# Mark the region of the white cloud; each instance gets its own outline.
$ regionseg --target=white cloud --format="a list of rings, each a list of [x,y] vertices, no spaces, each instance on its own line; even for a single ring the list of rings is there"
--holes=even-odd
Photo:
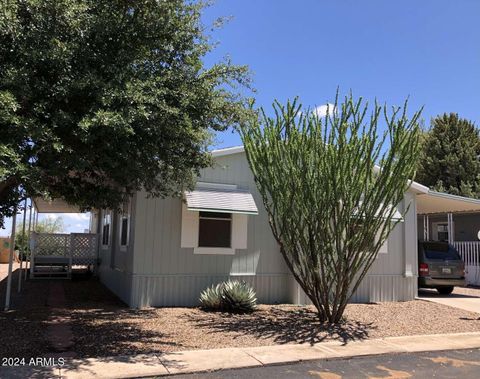
[[[65,232],[69,233],[72,232],[82,232],[89,227],[90,213],[43,213],[39,214],[39,221],[46,218],[54,220],[61,216],[63,220],[65,228]],[[5,229],[0,229],[0,236],[9,236],[11,233],[11,219],[7,218],[5,221]],[[17,214],[17,224],[21,221],[23,216],[22,214]],[[27,215],[27,224],[28,222],[28,213]]]
[[[318,116],[320,118],[326,117],[327,115],[327,111],[330,115],[334,115],[332,114],[336,113],[336,107],[333,105],[335,104],[328,103],[326,104],[315,107],[313,111],[312,112]]]
[[[89,220],[90,218],[90,213],[69,213],[67,214],[60,214],[64,217],[68,217],[72,219],[82,221]]]

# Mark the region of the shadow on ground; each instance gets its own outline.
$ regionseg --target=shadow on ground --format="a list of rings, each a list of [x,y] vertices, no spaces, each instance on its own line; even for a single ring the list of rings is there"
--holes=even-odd
[[[153,354],[210,347],[247,346],[293,343],[317,343],[329,338],[344,342],[366,339],[376,327],[372,324],[349,320],[337,325],[321,324],[312,308],[288,306],[260,306],[259,310],[250,314],[236,314],[203,312],[197,308],[154,308],[138,310],[130,309],[94,277],[86,275],[74,276],[72,280],[28,280],[24,282],[22,291],[17,293],[18,268],[13,275],[11,312],[0,312],[0,323],[2,327],[2,342],[0,346],[0,356],[23,357],[27,358],[45,356],[64,356],[81,358],[94,357],[106,357],[118,355]],[[67,322],[73,334],[73,342],[68,351],[59,351],[49,345],[46,331],[55,322]],[[60,283],[66,298],[61,306],[52,306],[50,299],[53,285],[58,289]],[[4,301],[6,279],[0,282],[0,301]]]
[[[186,315],[187,321],[200,328],[204,329],[209,333],[220,333],[231,332],[240,335],[249,335],[259,339],[270,339],[279,344],[292,343],[308,343],[313,344],[321,342],[326,339],[333,340],[339,340],[345,343],[351,341],[369,338],[369,331],[375,329],[374,323],[363,323],[355,321],[345,321],[339,324],[321,323],[314,311],[306,307],[287,307],[272,307],[267,310],[261,310],[248,314],[239,315],[226,313],[210,312],[201,318]]]
[[[7,282],[6,277],[0,283],[0,323],[2,327],[0,349],[0,357],[22,357],[26,359],[45,356],[91,357],[155,352],[149,347],[144,346],[144,341],[156,341],[162,346],[170,343],[161,339],[165,336],[161,331],[143,330],[140,324],[136,324],[134,319],[144,319],[156,316],[153,310],[131,310],[95,278],[88,275],[75,275],[72,280],[55,280],[45,279],[24,281],[22,291],[17,293],[18,269],[13,271],[11,307],[9,312],[3,312]],[[46,334],[48,328],[53,319],[67,320],[74,334],[74,343],[68,352],[57,351],[50,346]],[[59,283],[63,286],[66,300],[65,305],[55,308],[50,305],[48,299],[51,285]]]

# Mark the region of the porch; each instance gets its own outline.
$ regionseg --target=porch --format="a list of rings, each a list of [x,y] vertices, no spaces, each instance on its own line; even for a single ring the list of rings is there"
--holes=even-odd
[[[480,200],[447,194],[433,191],[429,191],[427,194],[419,195],[417,199],[417,213],[418,217],[417,221],[418,237],[419,241],[444,241],[449,243],[455,247],[458,251],[465,264],[465,272],[467,284],[480,286]]]
[[[30,279],[50,277],[59,277],[71,279],[72,271],[73,267],[85,267],[89,271],[94,271],[97,263],[97,235],[90,233],[76,233],[64,234],[42,233],[32,232],[30,239]]]
[[[73,269],[82,267],[94,272],[97,263],[98,239],[96,233],[43,233],[38,230],[39,220],[39,214],[60,214],[82,213],[80,209],[61,200],[50,201],[39,198],[26,199],[22,202],[21,211],[12,217],[12,226],[10,238],[10,248],[6,281],[5,310],[9,310],[13,283],[13,269],[17,261],[17,293],[20,293],[28,277],[32,279],[43,278],[62,278],[71,279]],[[17,216],[23,217],[21,222],[17,231]]]
[[[61,200],[48,201],[44,199],[34,198],[32,202],[36,220],[33,226],[33,231],[29,234],[30,266],[29,271],[31,279],[50,277],[54,277],[71,279],[72,271],[73,267],[85,267],[90,271],[94,271],[97,263],[98,249],[98,241],[96,233],[39,233],[36,229],[38,222],[38,215],[42,213],[61,213],[65,214],[70,213],[80,213],[80,209]]]

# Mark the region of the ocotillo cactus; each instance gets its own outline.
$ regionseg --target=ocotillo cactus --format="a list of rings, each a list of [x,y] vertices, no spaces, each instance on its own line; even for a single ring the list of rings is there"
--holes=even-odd
[[[269,116],[262,110],[240,129],[247,157],[269,218],[271,228],[287,264],[295,278],[317,309],[320,320],[339,323],[347,303],[364,278],[392,229],[400,220],[397,209],[414,176],[418,150],[420,111],[407,118],[406,106],[393,108],[390,113],[375,102],[371,115],[367,118],[368,104],[363,104],[362,99],[354,100],[351,94],[340,103],[337,95],[335,104],[328,109],[325,117],[311,111],[302,111],[297,99],[284,106],[277,102],[273,104],[274,116]],[[380,123],[384,124],[384,131],[379,134]],[[407,204],[400,213],[406,213]]]

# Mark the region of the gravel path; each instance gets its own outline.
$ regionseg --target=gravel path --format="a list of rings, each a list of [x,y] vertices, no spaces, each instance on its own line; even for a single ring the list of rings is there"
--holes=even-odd
[[[346,310],[344,323],[336,326],[321,324],[317,321],[313,308],[284,305],[260,305],[257,311],[251,314],[233,315],[225,313],[205,312],[197,308],[153,308],[141,310],[130,310],[95,279],[77,281],[63,281],[66,303],[63,310],[64,316],[69,317],[74,339],[72,349],[78,357],[110,356],[120,354],[131,354],[228,347],[240,347],[292,343],[312,343],[334,339],[345,341],[392,336],[480,331],[480,315],[433,303],[419,300],[407,302],[368,304],[349,304]],[[13,356],[33,357],[52,353],[51,347],[46,343],[45,332],[51,310],[46,302],[50,281],[28,282],[22,296],[13,298],[14,311],[0,314],[0,323],[2,327],[2,342],[0,346],[0,356]],[[461,289],[471,295],[480,295],[480,289]]]

